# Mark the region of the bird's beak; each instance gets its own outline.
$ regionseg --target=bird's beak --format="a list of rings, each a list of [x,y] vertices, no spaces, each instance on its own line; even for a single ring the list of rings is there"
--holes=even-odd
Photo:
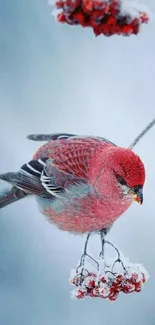
[[[143,191],[142,187],[138,187],[131,189],[129,192],[129,193],[132,198],[132,200],[140,204],[144,203],[143,202]]]

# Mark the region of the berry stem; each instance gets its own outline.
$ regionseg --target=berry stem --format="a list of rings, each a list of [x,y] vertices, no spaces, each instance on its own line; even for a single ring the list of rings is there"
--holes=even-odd
[[[127,272],[125,267],[121,259],[120,253],[118,249],[117,250],[116,246],[114,246],[111,242],[107,241],[104,241],[104,243],[106,243],[112,246],[116,251],[118,255],[116,260],[113,264],[112,269],[112,271],[114,267],[117,262],[120,263],[121,263],[122,266],[126,274],[126,272]]]
[[[76,269],[77,274],[80,267],[81,269],[81,266],[83,271],[84,267],[83,269],[84,266],[84,262],[85,263],[86,256],[92,260],[97,264],[97,268],[99,271],[99,263],[91,256],[87,253],[88,242],[90,237],[91,233],[88,233],[85,243],[84,248],[84,250],[80,260],[80,263]]]
[[[117,261],[118,259],[120,262],[120,253],[118,249],[115,247],[117,246],[115,246],[110,242],[106,240],[105,239],[104,243],[108,244],[113,247],[116,251],[118,255]]]

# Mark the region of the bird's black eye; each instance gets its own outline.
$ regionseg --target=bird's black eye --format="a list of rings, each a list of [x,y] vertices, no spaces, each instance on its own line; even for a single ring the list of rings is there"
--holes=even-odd
[[[117,181],[122,185],[128,186],[127,185],[126,181],[120,176],[121,175],[116,174]]]

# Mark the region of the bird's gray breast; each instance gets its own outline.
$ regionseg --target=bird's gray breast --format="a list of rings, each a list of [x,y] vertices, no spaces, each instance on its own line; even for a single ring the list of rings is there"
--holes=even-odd
[[[53,197],[50,198],[52,199],[48,199],[39,197],[37,199],[39,204],[44,210],[44,208],[53,210],[57,213],[59,213],[63,212],[66,208],[69,209],[69,207],[75,207],[73,208],[77,211],[81,209],[80,203],[80,199],[84,198],[89,195],[90,196],[95,195],[95,191],[90,185],[83,183],[79,183],[72,185],[68,186],[62,194],[60,194],[60,196],[53,199]]]

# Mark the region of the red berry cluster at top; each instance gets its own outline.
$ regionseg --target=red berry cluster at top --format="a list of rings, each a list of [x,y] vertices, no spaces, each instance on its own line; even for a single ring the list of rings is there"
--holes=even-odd
[[[84,269],[85,272],[76,275],[72,277],[71,282],[76,288],[73,292],[73,298],[80,299],[86,297],[99,297],[105,299],[109,299],[110,301],[114,301],[117,299],[120,292],[127,294],[134,292],[141,292],[143,285],[146,281],[147,277],[144,273],[136,270],[137,269],[131,271],[128,266],[128,270],[124,273],[114,273],[110,271],[99,275],[94,272],[90,272]]]
[[[55,7],[61,11],[57,15],[57,20],[62,23],[66,23],[70,25],[80,25],[83,27],[92,27],[96,36],[102,34],[106,36],[119,35],[128,36],[132,34],[138,34],[142,23],[147,23],[149,20],[147,13],[143,12],[137,10],[137,17],[132,17],[131,13],[123,13],[121,5],[121,0],[67,0],[58,0]]]

